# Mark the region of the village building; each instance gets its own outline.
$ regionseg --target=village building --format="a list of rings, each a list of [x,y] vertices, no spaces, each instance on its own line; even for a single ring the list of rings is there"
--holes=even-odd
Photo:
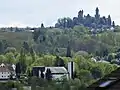
[[[117,69],[109,74],[110,75],[107,75],[101,79],[91,85],[86,89],[89,90],[120,90],[120,68]]]
[[[15,79],[16,78],[15,69],[15,65],[6,64],[2,63],[1,65],[0,63],[0,80],[2,80]]]
[[[52,78],[53,79],[55,80],[56,79],[62,79],[62,77],[64,77],[68,79],[69,75],[68,72],[65,67],[46,67],[42,66],[44,67],[40,66],[34,66],[32,69],[32,75],[35,76],[39,77],[40,78],[44,78],[45,80],[46,76],[45,75],[48,68],[51,72]]]

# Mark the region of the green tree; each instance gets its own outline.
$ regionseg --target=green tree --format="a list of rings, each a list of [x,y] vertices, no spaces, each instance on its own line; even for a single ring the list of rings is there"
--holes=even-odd
[[[50,69],[47,69],[46,72],[45,76],[48,81],[51,80],[52,80],[52,74]]]
[[[82,83],[86,83],[86,81],[88,85],[91,84],[92,79],[93,79],[92,75],[90,71],[81,69],[82,70],[79,70],[78,74],[77,72],[77,77],[80,79]]]
[[[32,59],[33,63],[34,62],[36,58],[35,57],[35,53],[32,47],[30,48],[30,52]]]
[[[113,65],[107,64],[105,68],[104,72],[106,75],[109,74],[114,70]]]
[[[16,62],[15,59],[15,58],[14,54],[10,52],[11,53],[6,53],[5,55],[7,60],[6,61],[7,63],[12,64]]]
[[[71,51],[70,42],[68,41],[67,51],[66,56],[67,57],[73,57],[71,55]]]
[[[108,57],[108,61],[111,62],[114,58],[115,60],[115,55],[113,54],[109,54]]]
[[[7,62],[6,56],[4,55],[0,55],[0,63],[4,63]]]
[[[29,47],[28,43],[24,41],[23,43],[23,47],[27,53],[28,51],[29,53]]]
[[[97,79],[103,77],[104,74],[102,69],[100,67],[96,66],[92,68],[91,70],[92,76],[95,78],[93,79]]]
[[[36,43],[40,34],[40,30],[34,30],[33,34],[33,38]]]
[[[0,53],[1,55],[4,51],[4,45],[2,41],[0,41]]]
[[[20,62],[17,62],[16,65],[16,70],[15,68],[17,78],[20,78],[21,70],[21,66]]]
[[[54,66],[60,67],[64,67],[65,65],[64,60],[62,59],[58,56],[56,56],[56,60]]]
[[[24,48],[21,48],[20,57],[19,61],[21,65],[21,72],[24,74],[26,71],[26,57]]]
[[[16,48],[12,47],[7,47],[7,50],[6,48],[5,53],[13,52],[11,53],[15,54],[16,50]]]

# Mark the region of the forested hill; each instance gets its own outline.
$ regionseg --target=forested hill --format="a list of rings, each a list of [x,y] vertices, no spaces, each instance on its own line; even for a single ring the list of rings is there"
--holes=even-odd
[[[112,53],[118,50],[120,46],[119,39],[120,35],[119,34],[120,28],[119,26],[115,26],[115,22],[113,21],[112,20],[110,15],[108,15],[107,19],[104,15],[103,18],[99,13],[99,8],[97,7],[95,12],[95,16],[93,18],[89,13],[86,17],[84,14],[84,11],[82,10],[81,9],[78,13],[78,17],[74,17],[73,19],[68,18],[58,19],[58,21],[55,25],[55,27],[51,27],[47,28],[42,23],[40,28],[32,28],[28,27],[24,28],[17,28],[19,27],[13,28],[14,27],[6,28],[1,28],[0,37],[1,42],[0,43],[0,51],[1,53],[5,51],[7,48],[8,47],[15,47],[19,51],[22,45],[26,47],[27,46],[28,47],[29,45],[33,47],[36,52],[45,53],[45,54],[48,53],[56,55],[57,54],[61,56],[65,56],[65,53],[68,45],[68,41],[70,41],[70,46],[73,53],[73,54],[80,51],[84,51],[90,54],[97,56],[104,56],[109,53]]]
[[[1,30],[0,35],[1,45],[0,47],[2,51],[0,51],[1,52],[2,52],[8,47],[15,47],[19,51],[23,44],[23,42],[26,42],[28,45],[33,46],[33,47],[36,52],[45,53],[56,54],[60,55],[65,56],[66,49],[68,44],[68,41],[70,41],[70,44],[72,52],[75,53],[79,51],[85,51],[91,54],[99,56],[105,56],[102,54],[106,51],[110,53],[112,53],[118,50],[120,46],[120,32],[120,28],[118,27],[116,27],[114,31],[107,31],[107,30],[96,33],[93,33],[89,31],[89,29],[83,26],[76,26],[72,29],[68,29],[50,28],[40,28],[32,33],[33,32],[2,32]],[[3,46],[4,44],[4,48]]]
[[[113,21],[112,20],[110,15],[107,16],[109,17],[101,16],[99,12],[99,8],[97,7],[95,12],[95,16],[94,17],[89,14],[88,13],[86,17],[84,14],[84,12],[85,11],[81,10],[78,12],[78,16],[77,17],[73,17],[72,19],[68,17],[66,19],[66,17],[59,19],[58,20],[56,24],[55,23],[55,27],[60,28],[72,28],[77,25],[82,25],[86,27],[97,29],[104,29],[108,28],[115,27],[115,22]]]
[[[59,19],[57,24],[53,27],[45,28],[43,23],[40,28],[32,28],[28,27],[24,28],[20,28],[16,27],[16,28],[11,27],[7,28],[1,28],[0,31],[0,63],[8,63],[13,64],[13,63],[17,65],[21,68],[21,74],[25,74],[29,77],[31,77],[31,70],[33,66],[63,66],[67,68],[67,63],[72,60],[74,60],[75,64],[75,72],[74,74],[75,80],[69,81],[64,83],[64,85],[55,87],[53,84],[43,83],[43,79],[40,85],[40,80],[39,78],[35,78],[33,77],[30,82],[26,78],[24,81],[20,81],[26,85],[26,84],[32,82],[32,86],[35,80],[36,82],[37,80],[36,86],[41,86],[41,85],[45,86],[46,90],[49,88],[53,88],[48,90],[71,90],[67,88],[71,87],[69,86],[73,86],[77,87],[72,90],[77,90],[76,88],[78,88],[78,90],[83,90],[83,89],[91,84],[95,81],[110,73],[116,69],[117,69],[120,64],[120,28],[119,26],[115,26],[115,22],[113,20],[113,24],[110,16],[109,14],[108,18],[104,17],[100,17],[99,10],[100,9],[96,8],[96,13],[95,17],[90,16],[89,13],[87,16],[83,16],[83,10],[78,13],[78,17],[74,17],[73,19],[67,18]],[[62,89],[60,88],[63,87]]]
[[[20,62],[21,64],[22,70],[21,68],[23,75],[24,73],[28,75],[30,71],[33,66],[54,66],[61,65],[67,67],[67,63],[72,59],[75,63],[76,72],[75,76],[76,78],[73,85],[73,82],[68,81],[65,85],[70,86],[68,87],[73,86],[83,88],[88,86],[105,75],[108,74],[116,69],[120,63],[120,29],[119,27],[115,27],[114,31],[106,30],[101,32],[95,33],[90,32],[89,29],[83,26],[78,25],[73,28],[69,29],[51,28],[46,28],[42,27],[37,29],[32,33],[33,32],[23,32],[25,31],[19,32],[0,32],[0,62],[14,63],[15,64]],[[56,86],[51,86],[52,90],[59,90],[57,89],[53,89]],[[66,57],[67,55],[68,57],[71,50],[71,57],[73,58]],[[66,89],[59,89],[62,90],[68,90]],[[38,79],[34,79],[38,81],[40,80]],[[83,90],[85,89],[81,89],[79,90]],[[36,85],[39,86],[40,84]]]

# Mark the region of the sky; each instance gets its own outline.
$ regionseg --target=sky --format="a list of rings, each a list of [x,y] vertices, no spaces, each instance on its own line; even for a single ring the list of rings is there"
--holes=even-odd
[[[95,8],[98,7],[99,7],[100,13],[101,16],[105,16],[107,17],[110,13],[112,20],[114,20],[116,24],[120,25],[120,11],[119,13],[120,5],[120,0],[1,0],[0,5],[0,27],[11,26],[25,27],[28,26],[34,27],[39,26],[42,24],[40,23],[44,23],[45,26],[53,26],[59,17],[60,18],[65,17],[69,17],[73,18],[73,17],[77,16],[78,11],[82,9],[84,10],[84,14],[87,15],[88,13],[92,16],[96,15],[95,14]]]

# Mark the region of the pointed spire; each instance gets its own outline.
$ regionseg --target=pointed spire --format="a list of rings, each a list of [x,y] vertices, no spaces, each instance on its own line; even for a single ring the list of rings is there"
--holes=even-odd
[[[115,22],[113,20],[112,25],[112,27],[115,28]]]
[[[95,18],[99,19],[98,18],[100,17],[99,12],[99,8],[97,6],[96,11]]]
[[[112,16],[108,15],[108,26],[111,26],[111,17]]]
[[[82,18],[83,16],[83,10],[80,10],[78,13],[78,18]]]
[[[97,6],[96,11],[96,15],[100,14],[99,13],[99,8]]]

